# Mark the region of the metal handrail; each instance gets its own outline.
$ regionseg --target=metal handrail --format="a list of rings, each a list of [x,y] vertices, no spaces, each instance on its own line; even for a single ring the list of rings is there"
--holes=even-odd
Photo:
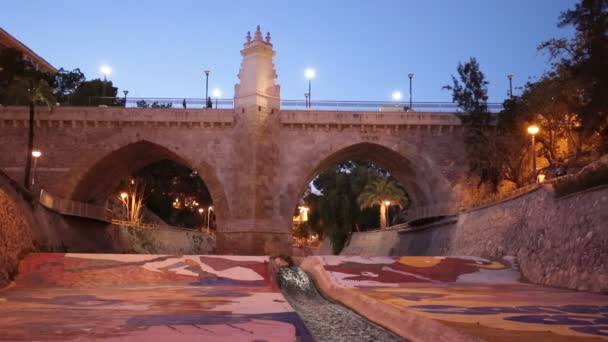
[[[212,237],[215,236],[212,234],[207,234],[206,232],[199,230],[173,226],[169,225],[163,225],[153,224],[138,222],[126,221],[128,220],[111,219],[111,223],[115,225],[119,225],[129,227],[139,228],[152,229],[168,229],[200,233],[208,235]]]
[[[57,212],[63,215],[81,217],[93,219],[104,222],[110,223],[112,219],[112,212],[108,209],[102,206],[56,197],[41,189],[39,199],[40,204],[49,209]]]
[[[378,101],[334,100],[319,100],[312,101],[310,110],[345,111],[365,111],[402,112],[410,110],[415,111],[458,112],[463,112],[455,102],[435,102],[431,101],[419,102],[412,102],[412,108],[409,108],[410,102]],[[143,101],[150,108],[156,108],[161,109],[165,108],[182,109],[185,100],[186,109],[207,109],[207,100],[203,98],[179,97],[111,97],[91,96],[86,98],[68,99],[60,103],[61,106],[100,106],[134,108],[140,108]],[[281,110],[308,110],[305,100],[280,100]],[[221,99],[211,98],[212,109],[234,109],[235,99]],[[487,103],[488,111],[495,113],[501,111],[504,106],[500,103]]]

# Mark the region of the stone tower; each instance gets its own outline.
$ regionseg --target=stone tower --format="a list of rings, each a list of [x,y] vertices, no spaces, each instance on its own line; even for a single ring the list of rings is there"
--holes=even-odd
[[[233,168],[230,185],[235,196],[229,199],[229,204],[232,215],[223,225],[222,232],[218,232],[217,253],[224,254],[248,254],[253,255],[291,254],[291,233],[284,229],[286,220],[291,218],[280,217],[277,190],[278,145],[277,134],[280,122],[280,88],[276,83],[277,76],[273,60],[275,52],[271,43],[270,32],[264,38],[258,25],[253,37],[248,31],[244,48],[241,52],[243,58],[239,74],[239,84],[235,85],[235,106],[234,147],[232,160]]]

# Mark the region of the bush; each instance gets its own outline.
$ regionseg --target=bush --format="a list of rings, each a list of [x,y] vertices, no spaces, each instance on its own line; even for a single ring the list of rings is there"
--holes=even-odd
[[[553,183],[556,197],[561,197],[588,189],[596,186],[608,184],[608,156],[604,156],[599,160],[591,164],[584,168],[577,174],[569,177],[557,178]]]

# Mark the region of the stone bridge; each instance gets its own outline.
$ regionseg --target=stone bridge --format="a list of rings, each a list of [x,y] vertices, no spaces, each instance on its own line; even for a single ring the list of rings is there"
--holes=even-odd
[[[36,188],[66,199],[104,205],[120,181],[146,165],[165,159],[172,160],[197,171],[207,186],[212,197],[218,225],[217,253],[225,254],[267,254],[290,253],[292,214],[308,184],[317,174],[333,164],[351,159],[365,160],[378,164],[393,174],[407,190],[416,207],[458,201],[465,168],[461,121],[456,115],[449,113],[411,112],[366,112],[295,110],[280,110],[280,93],[273,61],[275,53],[269,40],[263,40],[258,30],[253,38],[248,37],[243,50],[239,81],[235,88],[234,109],[158,109],[103,107],[57,107],[51,112],[45,108],[37,108],[35,124],[35,148],[44,151],[36,172]],[[13,179],[22,181],[26,155],[28,118],[28,109],[24,107],[0,107],[0,168]]]

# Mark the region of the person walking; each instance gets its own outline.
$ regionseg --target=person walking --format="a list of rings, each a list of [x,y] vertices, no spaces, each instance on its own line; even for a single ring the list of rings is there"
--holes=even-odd
[[[182,104],[183,108],[186,109],[187,107],[186,99],[184,97]]]

